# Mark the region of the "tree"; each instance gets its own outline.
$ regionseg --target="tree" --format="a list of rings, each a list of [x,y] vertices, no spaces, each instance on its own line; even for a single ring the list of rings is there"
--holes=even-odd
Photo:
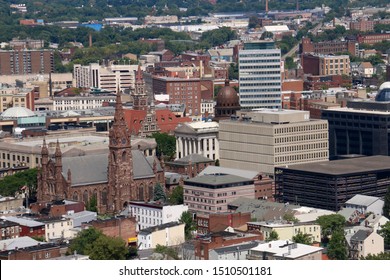
[[[159,253],[163,255],[164,255],[165,259],[171,259],[178,260],[179,258],[178,253],[174,248],[165,246],[158,244],[157,244],[155,249],[154,251],[155,253]]]
[[[347,246],[346,243],[343,230],[337,229],[337,230],[333,232],[327,248],[328,250],[328,256],[330,259],[339,260],[346,260],[348,256]]]
[[[162,155],[167,156],[171,159],[174,157],[176,150],[176,140],[175,136],[169,135],[166,133],[153,133],[151,137],[155,138],[157,145],[157,155],[160,156]]]
[[[385,248],[390,248],[390,221],[387,222],[387,223],[382,226],[381,230],[378,231],[379,234],[384,238],[384,242]]]
[[[287,214],[284,214],[282,218],[284,218],[282,219],[288,222],[291,222],[296,223],[300,221],[294,216],[294,215],[290,213],[285,213]]]
[[[360,259],[363,260],[390,260],[390,252],[384,252],[380,253],[376,255],[369,254],[365,257],[361,256]]]
[[[278,240],[279,240],[279,236],[277,232],[273,230],[272,230],[269,235],[265,240],[267,242]]]
[[[386,217],[390,219],[390,187],[388,187],[387,192],[384,199],[383,214]]]
[[[312,236],[310,234],[299,232],[299,233],[294,236],[293,236],[292,240],[297,243],[309,245],[313,243],[312,240]]]
[[[322,238],[326,239],[335,232],[343,230],[346,221],[345,219],[342,215],[336,214],[332,214],[330,215],[326,215],[318,217],[316,221],[321,227],[321,230]]]
[[[216,159],[215,164],[215,166],[220,166],[220,162],[219,159]]]
[[[184,203],[183,194],[183,186],[178,185],[180,186],[175,187],[170,195],[168,199],[171,204],[175,205],[179,205]]]
[[[158,183],[157,183],[154,188],[153,191],[153,200],[156,201],[165,201],[166,199],[166,195],[164,190],[162,186]]]
[[[88,252],[89,258],[93,260],[125,260],[128,253],[128,249],[127,249],[125,241],[119,237],[110,237],[105,235],[101,235],[93,244]]]
[[[266,31],[264,32],[263,32],[260,38],[262,40],[267,39],[269,39],[267,38],[272,39],[274,35],[272,32]]]
[[[97,204],[97,197],[95,193],[88,202],[86,206],[86,208],[89,212],[90,211],[98,213]]]
[[[285,64],[286,68],[289,69],[295,69],[297,68],[297,64],[294,61],[292,57],[286,57]]]
[[[238,64],[234,63],[231,63],[228,69],[228,72],[229,80],[237,80],[239,77],[239,73]]]
[[[260,26],[260,21],[258,17],[256,16],[252,16],[249,18],[248,27],[249,29],[254,28],[259,28]]]
[[[13,196],[17,193],[21,193],[21,187],[28,186],[30,193],[29,195],[36,195],[37,177],[37,170],[38,169],[34,168],[23,171],[18,172],[13,175],[5,176],[0,182],[0,195],[5,196]]]
[[[180,223],[184,223],[185,225],[185,236],[186,240],[188,240],[192,238],[193,231],[196,229],[196,225],[194,220],[193,219],[192,213],[188,212],[190,211],[187,211],[183,212],[179,220]]]
[[[73,254],[74,250],[78,253],[83,255],[87,255],[90,251],[92,246],[99,237],[103,235],[103,233],[95,228],[91,227],[91,228],[86,229],[78,233],[77,237],[72,240],[69,247],[68,252],[68,253]]]
[[[130,246],[128,249],[128,251],[126,255],[126,259],[131,260],[129,259],[134,259],[138,257],[138,251],[137,247],[133,246]]]

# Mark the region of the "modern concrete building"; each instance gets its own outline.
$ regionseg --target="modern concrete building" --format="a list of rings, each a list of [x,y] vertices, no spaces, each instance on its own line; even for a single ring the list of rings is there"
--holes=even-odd
[[[232,168],[242,168],[244,165],[246,169],[264,173],[273,176],[275,167],[280,166],[286,166],[301,163],[324,161],[328,161],[328,125],[326,121],[322,120],[312,120],[308,111],[278,110],[263,109],[254,111],[239,111],[237,115],[229,120],[220,120],[219,127],[220,159],[221,166]]]
[[[130,88],[134,88],[135,84],[135,72],[139,65],[110,65],[106,67],[102,66],[97,63],[92,63],[85,66],[79,64],[75,64],[73,73],[76,87],[84,87],[88,88],[93,87],[99,88],[115,92],[118,87],[122,90],[126,90]]]
[[[215,160],[220,158],[219,151],[218,130],[219,126],[217,122],[195,122],[189,123],[179,124],[175,130],[176,144],[176,159],[182,158],[194,153],[202,155],[210,159]]]
[[[213,174],[207,175],[200,176],[190,179],[184,181],[184,205],[188,206],[190,211],[203,214],[214,213],[227,212],[228,208],[227,207],[229,203],[240,197],[254,198],[254,181],[252,180],[237,176],[224,174]]]
[[[281,51],[275,47],[274,41],[259,41],[257,42],[250,42],[244,43],[244,48],[240,50],[238,55],[239,63],[239,88],[240,104],[242,109],[267,108],[281,108]]]

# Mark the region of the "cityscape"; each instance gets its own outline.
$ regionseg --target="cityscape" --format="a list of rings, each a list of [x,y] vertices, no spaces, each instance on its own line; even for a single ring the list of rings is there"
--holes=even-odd
[[[280,0],[241,1],[225,0],[168,1],[156,0],[81,0],[59,1],[3,0],[0,6],[0,260],[331,260],[390,260],[390,3],[380,0],[330,1]],[[259,275],[272,275],[270,267],[245,267],[245,271],[254,271]],[[214,275],[224,275],[232,270],[213,267]],[[120,275],[135,272],[124,267]]]

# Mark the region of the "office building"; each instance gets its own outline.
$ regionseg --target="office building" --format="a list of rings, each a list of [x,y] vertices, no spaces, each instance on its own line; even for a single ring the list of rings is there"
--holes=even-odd
[[[328,126],[327,121],[310,119],[309,111],[279,110],[264,109],[255,111],[239,111],[237,116],[233,117],[229,120],[223,120],[219,122],[219,130],[220,160],[221,166],[232,168],[243,168],[267,174],[273,176],[275,166],[287,166],[298,163],[324,161],[328,161]]]
[[[390,140],[388,128],[390,125],[390,82],[385,82],[380,87],[375,101],[360,100],[354,101],[347,101],[347,108],[335,108],[322,111],[322,119],[328,120],[329,124],[329,155],[332,159],[342,155],[347,155],[356,154],[369,156],[374,155],[390,155]]]
[[[54,71],[54,52],[51,50],[30,50],[25,49],[21,50],[0,50],[0,75],[11,75],[18,74],[22,75],[29,74],[43,74],[50,73]]]
[[[238,57],[239,61],[239,87],[240,105],[242,109],[267,108],[281,108],[281,53],[280,49],[276,49],[274,42],[271,41],[245,42],[243,49],[239,51]]]
[[[286,167],[279,167],[275,168],[275,178],[276,198],[281,202],[298,204],[305,206],[337,211],[344,207],[347,201],[358,194],[379,197],[384,197],[390,184],[390,157],[386,156],[374,156],[370,157],[362,157],[331,161],[326,162],[308,163]]]

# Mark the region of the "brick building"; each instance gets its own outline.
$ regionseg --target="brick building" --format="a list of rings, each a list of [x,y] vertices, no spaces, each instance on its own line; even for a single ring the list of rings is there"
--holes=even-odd
[[[197,232],[199,234],[208,234],[223,231],[228,227],[238,228],[242,226],[251,221],[251,213],[215,213],[217,214],[198,215],[196,216]]]
[[[86,229],[92,227],[102,231],[102,233],[108,236],[113,237],[120,237],[128,243],[134,243],[136,236],[136,229],[137,223],[134,217],[115,216],[115,217],[103,220],[94,220],[88,223],[83,223],[81,228]]]
[[[35,246],[28,247],[20,249],[16,249],[5,251],[0,251],[0,260],[45,260],[50,259],[57,258],[61,256],[60,247],[61,246],[49,243],[45,243],[43,244],[39,244]]]
[[[0,50],[0,75],[25,74],[43,74],[52,73],[54,70],[54,52],[50,50],[16,50],[10,51]]]
[[[301,58],[303,70],[305,74],[310,74],[315,76],[318,75],[350,75],[350,60],[348,55],[324,55],[320,54],[320,55],[308,53],[304,53]]]
[[[197,78],[190,78],[186,79],[182,78],[160,77],[153,77],[153,94],[169,94],[169,104],[185,104],[187,113],[190,115],[200,115],[201,109],[201,100],[213,100],[213,84],[212,80],[201,79]]]
[[[16,238],[20,237],[19,236],[19,232],[21,228],[20,227],[18,223],[10,221],[4,220],[0,220],[0,227],[1,233],[0,240]]]
[[[14,217],[10,216],[12,217],[5,217],[4,220],[15,223],[19,225],[19,235],[20,237],[24,236],[33,237],[45,237],[45,224],[31,219],[20,217]]]
[[[343,87],[350,86],[352,82],[352,78],[348,76],[342,75],[332,75],[316,76],[312,75],[314,76],[307,76],[304,82],[304,89],[307,90],[321,90],[330,88],[335,87]]]
[[[353,55],[357,56],[358,46],[356,40],[334,41],[325,41],[321,42],[313,43],[310,38],[302,38],[302,42],[300,45],[300,53],[315,53],[320,54],[343,53],[348,52]]]
[[[209,252],[214,249],[228,246],[237,245],[241,244],[245,242],[256,241],[260,241],[264,240],[263,236],[259,233],[239,233],[241,234],[226,232],[218,232],[211,235],[204,239],[198,239],[194,241],[194,251],[196,260],[209,260]]]
[[[375,23],[373,20],[361,19],[359,20],[350,22],[350,30],[357,30],[361,32],[366,32],[373,31],[374,29]]]
[[[208,166],[216,164],[214,160],[203,156],[198,154],[191,154],[182,158],[174,160],[175,161],[165,163],[165,171],[170,172],[178,173],[179,174],[186,175],[190,178],[197,176],[201,172]]]
[[[357,40],[359,44],[363,44],[361,43],[372,45],[376,43],[381,43],[379,42],[390,40],[390,33],[385,33],[381,34],[363,35],[359,34],[357,37]]]

